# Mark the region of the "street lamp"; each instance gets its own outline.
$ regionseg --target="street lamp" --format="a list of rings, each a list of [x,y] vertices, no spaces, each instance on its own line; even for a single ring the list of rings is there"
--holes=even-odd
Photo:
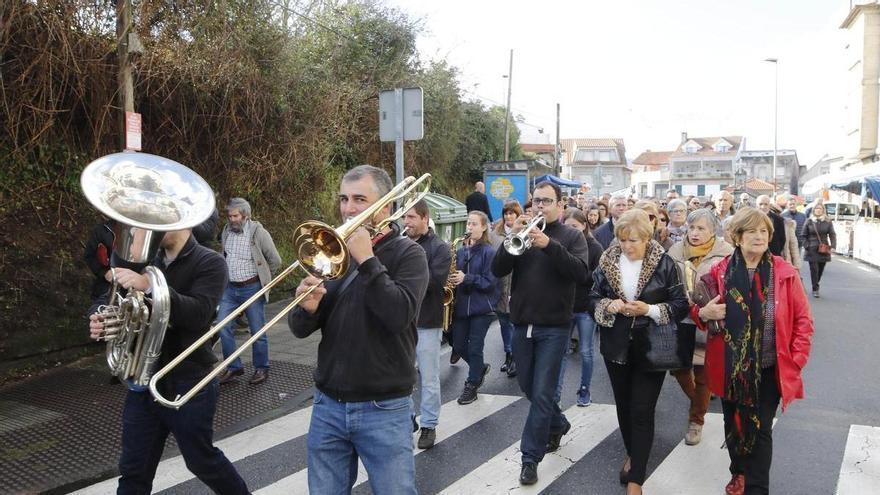
[[[776,197],[777,187],[777,154],[778,156],[777,143],[778,117],[778,67],[779,63],[777,58],[768,58],[763,61],[775,64],[774,65],[775,72],[774,85],[774,143],[772,169],[773,196]]]

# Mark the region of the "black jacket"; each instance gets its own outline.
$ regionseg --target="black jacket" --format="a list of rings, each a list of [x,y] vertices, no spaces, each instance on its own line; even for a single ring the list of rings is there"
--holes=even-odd
[[[160,366],[170,361],[208,331],[215,316],[217,307],[222,297],[228,282],[227,266],[223,257],[218,253],[197,243],[192,234],[176,259],[166,266],[164,256],[164,250],[160,250],[154,265],[162,271],[170,288],[170,298],[171,302],[170,321],[163,345]],[[182,362],[178,369],[170,376],[184,379],[202,377],[210,371],[217,359],[212,349],[212,342],[209,341]]]
[[[110,289],[110,283],[106,281],[105,276],[110,267],[110,258],[113,250],[115,235],[112,229],[114,221],[109,219],[109,221],[96,225],[91,234],[86,244],[84,251],[84,260],[95,277],[92,284],[91,293],[91,300],[101,298],[107,294]]]
[[[782,256],[786,241],[785,226],[782,216],[772,211],[770,211],[768,215],[773,225],[774,231],[768,245],[770,252],[777,256]]]
[[[494,221],[490,210],[487,196],[485,194],[478,191],[474,191],[466,197],[465,203],[467,211],[482,211],[487,215],[490,223]]]
[[[221,255],[197,243],[191,235],[174,261],[166,266],[164,258],[164,250],[160,250],[153,263],[165,276],[170,296],[170,319],[162,345],[161,356],[157,370],[169,362],[207,332],[211,325],[228,280],[226,263]],[[186,380],[201,378],[210,372],[216,360],[210,340],[183,361],[169,376],[175,379]],[[95,303],[90,313],[96,312],[98,304],[105,304],[108,298],[106,294],[102,301]]]
[[[828,253],[819,253],[818,249],[820,241],[836,249],[836,234],[832,221],[824,220],[817,221],[815,217],[810,217],[804,224],[802,231],[804,239],[804,247],[805,253],[804,260],[808,262],[829,262],[832,256]]]
[[[594,230],[592,234],[601,245],[603,250],[607,249],[615,238],[614,231],[613,218],[609,218],[609,220]]]
[[[646,334],[651,320],[649,316],[627,317],[621,314],[612,314],[606,310],[610,302],[618,298],[624,299],[622,290],[619,260],[621,255],[620,245],[615,245],[603,253],[599,263],[599,268],[592,273],[594,282],[589,299],[589,310],[594,316],[600,330],[600,351],[605,358],[613,362],[624,364],[628,363],[628,357],[632,356],[637,362],[643,361],[646,351],[650,348]],[[672,321],[679,322],[687,315],[689,304],[674,260],[664,253],[663,247],[657,241],[650,241],[643,261],[636,299],[645,303],[659,305],[662,323]],[[629,354],[631,345],[633,353]],[[693,352],[692,344],[689,353]]]
[[[577,284],[573,309],[575,313],[588,312],[588,302],[589,294],[593,285],[593,277],[589,276],[587,282],[582,284]],[[589,255],[588,268],[590,273],[593,274],[598,266],[601,255],[604,250],[599,242],[591,234],[587,233],[585,237],[588,247]]]
[[[425,250],[429,272],[429,278],[426,292],[420,308],[417,325],[421,328],[441,328],[443,323],[443,290],[450,271],[451,257],[450,247],[430,229],[425,235],[420,237],[415,241]]]
[[[545,326],[564,326],[568,328],[573,317],[573,309],[576,285],[586,283],[590,275],[588,264],[589,253],[586,241],[582,233],[557,221],[547,223],[544,232],[550,239],[549,245],[543,249],[533,247],[520,256],[510,255],[503,247],[499,249],[494,258],[492,268],[494,275],[499,278],[512,272],[510,309],[512,322],[519,325],[530,324]]]
[[[337,291],[349,274],[326,284],[327,291],[314,315],[299,307],[289,314],[288,323],[295,336],[305,338],[320,328],[322,336],[318,351],[318,365],[314,375],[316,387],[326,395],[343,402],[357,402],[404,397],[410,395],[416,379],[415,363],[415,347],[417,339],[416,318],[428,284],[429,273],[424,250],[411,240],[400,236],[398,227],[392,223],[393,232],[381,240],[374,248],[375,256],[355,268],[357,275],[342,292]]]

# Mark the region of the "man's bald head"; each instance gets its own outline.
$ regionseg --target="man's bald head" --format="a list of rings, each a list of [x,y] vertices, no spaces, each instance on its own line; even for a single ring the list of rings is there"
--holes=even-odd
[[[485,186],[483,182],[481,181],[477,181],[475,184],[475,190],[482,193],[485,193]]]

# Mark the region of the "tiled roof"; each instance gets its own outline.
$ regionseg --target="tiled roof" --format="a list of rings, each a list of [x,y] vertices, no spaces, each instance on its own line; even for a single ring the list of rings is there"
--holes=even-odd
[[[676,158],[694,156],[735,156],[741,145],[743,140],[743,136],[719,136],[715,137],[690,137],[684,142],[680,144],[672,154],[672,158]],[[714,151],[713,145],[721,139],[723,139],[730,143],[732,147],[729,152],[721,153]],[[701,149],[695,153],[686,153],[682,147],[689,141],[694,141],[700,145]]]
[[[555,144],[539,144],[521,143],[520,145],[523,152],[536,153],[555,153]]]
[[[745,188],[753,190],[760,190],[773,191],[774,187],[773,185],[767,182],[760,179],[754,178],[749,178],[745,184]]]
[[[664,165],[669,164],[671,155],[673,154],[673,151],[663,151],[657,152],[647,151],[640,154],[632,163],[635,165],[641,165],[657,167]]]
[[[623,138],[569,138],[560,140],[560,144],[564,152],[567,163],[572,163],[577,150],[582,148],[591,149],[616,149],[621,162],[625,161],[626,151]]]

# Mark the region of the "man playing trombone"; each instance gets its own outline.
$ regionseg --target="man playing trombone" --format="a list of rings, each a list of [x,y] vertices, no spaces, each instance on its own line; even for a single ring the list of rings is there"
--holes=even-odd
[[[416,320],[428,283],[429,273],[424,250],[409,238],[401,235],[398,227],[392,223],[378,232],[370,233],[363,225],[345,240],[352,263],[348,273],[313,290],[287,318],[293,334],[302,339],[320,329],[322,333],[315,376],[314,404],[308,436],[308,479],[310,493],[349,493],[357,478],[358,457],[362,461],[368,473],[373,493],[416,494],[410,411],[410,398],[416,378],[415,366]],[[341,216],[347,221],[381,201],[385,202],[368,223],[376,224],[391,214],[391,200],[386,198],[393,185],[386,171],[367,165],[361,165],[347,172],[342,180],[338,197]],[[297,296],[322,283],[321,279],[308,275],[296,289]]]
[[[561,192],[558,186],[549,182],[541,182],[534,189],[532,201],[536,215],[542,215],[545,223],[543,232],[529,215],[524,215],[517,219],[503,249],[499,249],[493,261],[492,270],[495,276],[500,278],[512,272],[511,299],[511,320],[514,324],[513,348],[514,360],[517,364],[519,386],[531,403],[521,439],[522,466],[520,482],[527,485],[537,482],[537,465],[548,451],[552,452],[558,448],[562,437],[571,427],[554,399],[562,360],[568,347],[576,285],[586,283],[591,274],[588,268],[588,247],[582,233],[558,221],[562,211]]]

